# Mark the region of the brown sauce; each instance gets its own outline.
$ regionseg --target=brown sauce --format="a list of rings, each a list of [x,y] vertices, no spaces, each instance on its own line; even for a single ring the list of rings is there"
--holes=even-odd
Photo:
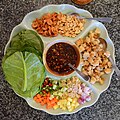
[[[56,74],[61,75],[65,75],[69,74],[73,72],[73,68],[72,70],[68,65],[68,63],[70,63],[76,67],[78,66],[80,58],[79,52],[77,50],[76,46],[73,45],[73,46],[69,44],[62,42],[58,43],[57,43],[51,46],[48,50],[46,55],[46,59],[47,65],[50,71],[54,72]]]

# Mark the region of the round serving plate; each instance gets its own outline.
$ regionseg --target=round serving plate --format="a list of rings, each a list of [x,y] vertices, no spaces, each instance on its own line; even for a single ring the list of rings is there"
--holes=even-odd
[[[71,12],[75,12],[80,14],[81,16],[88,17],[92,17],[91,13],[85,10],[77,8],[74,6],[67,4],[62,4],[60,5],[48,5],[38,10],[33,11],[31,12],[26,15],[21,23],[15,27],[13,29],[11,33],[10,38],[5,48],[4,53],[5,55],[6,51],[7,47],[8,47],[12,37],[22,30],[25,29],[35,30],[31,27],[31,25],[33,20],[34,20],[37,18],[39,18],[46,13],[51,12],[49,13],[56,12],[61,12],[65,14],[67,14]],[[75,72],[69,76],[77,75],[81,80],[81,81],[86,83],[92,90],[93,91],[91,97],[92,95],[92,97],[91,101],[84,103],[86,104],[80,105],[74,111],[70,112],[66,111],[62,111],[61,109],[53,110],[55,109],[46,109],[46,107],[45,106],[41,106],[40,104],[35,102],[33,99],[34,98],[25,98],[19,95],[17,95],[25,99],[29,105],[33,108],[40,110],[42,110],[50,114],[54,115],[67,114],[71,114],[77,112],[83,108],[88,107],[96,103],[101,93],[106,90],[109,87],[111,80],[112,75],[114,71],[112,68],[112,72],[110,74],[106,75],[104,75],[105,79],[106,79],[104,84],[102,85],[101,85],[97,83],[93,85],[83,79]],[[110,38],[109,38],[107,30],[103,24],[99,22],[93,20],[91,21],[86,20],[86,22],[84,26],[84,28],[81,33],[74,38],[66,37],[62,37],[64,36],[59,35],[56,37],[45,37],[41,35],[39,35],[42,39],[44,43],[44,47],[46,47],[46,45],[55,40],[64,40],[72,42],[74,42],[80,38],[82,38],[86,36],[89,32],[90,31],[96,29],[94,28],[99,28],[100,32],[101,32],[100,37],[104,38],[106,40],[107,44],[107,51],[108,49],[115,62],[114,51],[114,45]],[[54,76],[47,72],[47,76],[52,77],[52,78],[58,80],[62,78],[55,76]],[[78,67],[81,68],[81,66]]]

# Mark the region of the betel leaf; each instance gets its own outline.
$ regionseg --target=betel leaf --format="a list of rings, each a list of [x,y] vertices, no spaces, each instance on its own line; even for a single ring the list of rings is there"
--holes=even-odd
[[[41,37],[39,37],[37,33],[32,30],[29,30],[29,32],[31,32],[33,34],[38,38],[41,45],[42,53],[44,48],[43,40],[42,42]]]
[[[30,47],[26,45],[24,48],[24,46],[20,48],[14,47],[9,47],[8,46],[7,51],[2,61],[3,62],[10,56],[14,53],[18,51],[21,52],[26,52],[24,51],[30,52],[36,54],[41,62],[42,62],[42,59],[39,52],[37,50],[32,47]]]
[[[2,66],[6,79],[8,82],[12,87],[15,92],[23,97],[33,97],[36,93],[40,91],[42,83],[43,83],[45,75],[45,69],[43,65],[40,61],[38,57],[33,53],[28,52],[24,52],[24,56],[22,52],[16,52],[10,56],[6,59],[4,63],[2,63]]]
[[[40,52],[42,55],[43,49],[43,43],[41,39],[34,31],[30,30],[22,30],[22,31],[17,34],[17,35],[12,38],[10,45],[12,47],[21,47],[26,46],[24,45],[30,46],[34,48]]]
[[[44,47],[42,39],[38,35],[37,33],[31,30],[23,30],[21,31],[11,39],[11,41],[8,47],[5,55],[4,60],[14,53],[18,51],[24,52],[25,51],[29,51],[27,52],[35,53],[38,57],[39,55],[40,60],[42,60],[42,55]]]

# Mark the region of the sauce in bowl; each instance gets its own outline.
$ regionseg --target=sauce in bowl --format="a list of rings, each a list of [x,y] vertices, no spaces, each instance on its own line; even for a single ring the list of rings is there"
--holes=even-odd
[[[63,75],[61,76],[67,75],[73,72],[73,69],[69,67],[68,63],[70,63],[76,67],[78,67],[80,59],[80,55],[78,49],[77,51],[77,47],[75,45],[71,45],[67,43],[63,42],[58,42],[60,43],[56,43],[49,48],[46,54],[46,60],[47,66],[50,72],[51,72],[58,75]]]

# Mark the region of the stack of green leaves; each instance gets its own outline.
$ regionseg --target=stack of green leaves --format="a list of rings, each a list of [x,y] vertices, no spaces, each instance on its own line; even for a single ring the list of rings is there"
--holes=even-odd
[[[45,77],[45,69],[42,63],[42,59],[43,49],[44,48],[43,43],[41,39],[37,34],[37,33],[31,30],[23,30],[13,37],[10,43],[8,48],[7,48],[5,56],[3,57],[2,66],[6,79],[13,89],[17,94],[23,97],[32,97],[38,92],[41,90],[41,87]]]

